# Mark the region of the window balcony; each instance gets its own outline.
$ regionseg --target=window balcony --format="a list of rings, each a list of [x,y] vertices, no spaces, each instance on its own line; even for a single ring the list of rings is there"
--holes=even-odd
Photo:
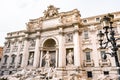
[[[84,67],[93,67],[94,65],[94,61],[92,60],[84,60],[83,63]]]
[[[3,70],[3,68],[7,68],[7,64],[5,63],[3,63],[1,67]]]
[[[10,63],[10,68],[14,68],[15,67],[15,63]]]
[[[99,65],[102,67],[107,66],[111,66],[111,64],[110,59],[100,59],[99,61]]]
[[[29,47],[29,50],[34,50],[36,48],[34,47]]]

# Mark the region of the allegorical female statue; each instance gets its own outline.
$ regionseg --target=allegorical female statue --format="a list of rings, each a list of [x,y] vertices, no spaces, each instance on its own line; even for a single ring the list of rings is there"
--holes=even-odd
[[[33,62],[34,58],[33,53],[32,53],[29,58],[28,64],[31,65],[33,65]]]
[[[73,54],[72,50],[69,50],[68,54],[67,55],[67,63],[68,65],[73,64]]]
[[[51,56],[48,51],[43,57],[44,60],[45,58],[45,67],[50,67],[51,61]]]

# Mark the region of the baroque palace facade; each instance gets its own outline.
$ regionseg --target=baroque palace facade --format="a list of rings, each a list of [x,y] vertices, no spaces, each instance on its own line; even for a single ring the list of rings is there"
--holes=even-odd
[[[51,5],[49,5],[47,10],[44,11],[44,16],[36,19],[30,19],[30,20],[26,25],[26,30],[24,30],[13,32],[7,33],[6,41],[5,42],[3,55],[0,67],[0,74],[3,75],[12,74],[23,69],[29,69],[48,68],[52,68],[56,70],[56,75],[59,76],[63,77],[68,75],[68,73],[71,77],[71,75],[76,73],[82,75],[82,77],[89,79],[96,79],[101,75],[117,75],[117,69],[118,69],[115,64],[115,59],[109,55],[107,55],[107,59],[103,59],[102,56],[106,51],[109,51],[109,48],[100,50],[99,46],[99,42],[97,36],[98,32],[103,29],[100,23],[100,19],[107,14],[100,15],[86,18],[81,18],[80,12],[76,9],[67,12],[63,12],[59,13],[58,10],[60,9],[55,7]],[[120,37],[120,12],[113,12],[114,18],[114,29],[116,33],[116,37]],[[118,58],[120,53],[118,49]]]

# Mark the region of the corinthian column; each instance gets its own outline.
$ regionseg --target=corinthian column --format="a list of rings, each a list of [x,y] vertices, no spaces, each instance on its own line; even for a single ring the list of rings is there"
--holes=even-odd
[[[35,68],[39,66],[39,62],[40,52],[39,48],[40,44],[40,32],[38,31],[36,36],[36,40],[35,49],[34,61],[33,65]]]
[[[59,66],[58,64],[59,67],[64,67],[66,64],[66,56],[65,51],[64,42],[63,31],[61,27],[59,29],[59,64],[58,62]]]
[[[79,38],[80,40],[79,35],[79,25],[78,24],[74,24],[74,65],[76,66],[80,66],[80,41]]]
[[[29,57],[28,52],[28,46],[29,48],[28,41],[28,36],[27,33],[24,39],[24,43],[23,56],[21,66],[22,67],[26,67],[28,63],[28,55]]]

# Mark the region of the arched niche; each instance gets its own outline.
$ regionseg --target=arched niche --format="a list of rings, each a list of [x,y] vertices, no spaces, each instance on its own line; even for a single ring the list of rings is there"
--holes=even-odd
[[[58,51],[58,50],[56,46],[57,44],[57,42],[55,38],[48,38],[44,40],[42,45],[41,52],[41,66],[44,67],[56,67],[57,65],[57,57],[58,53],[57,55]],[[47,55],[47,53],[48,53],[48,54]],[[49,58],[48,59],[48,57],[49,57]]]

